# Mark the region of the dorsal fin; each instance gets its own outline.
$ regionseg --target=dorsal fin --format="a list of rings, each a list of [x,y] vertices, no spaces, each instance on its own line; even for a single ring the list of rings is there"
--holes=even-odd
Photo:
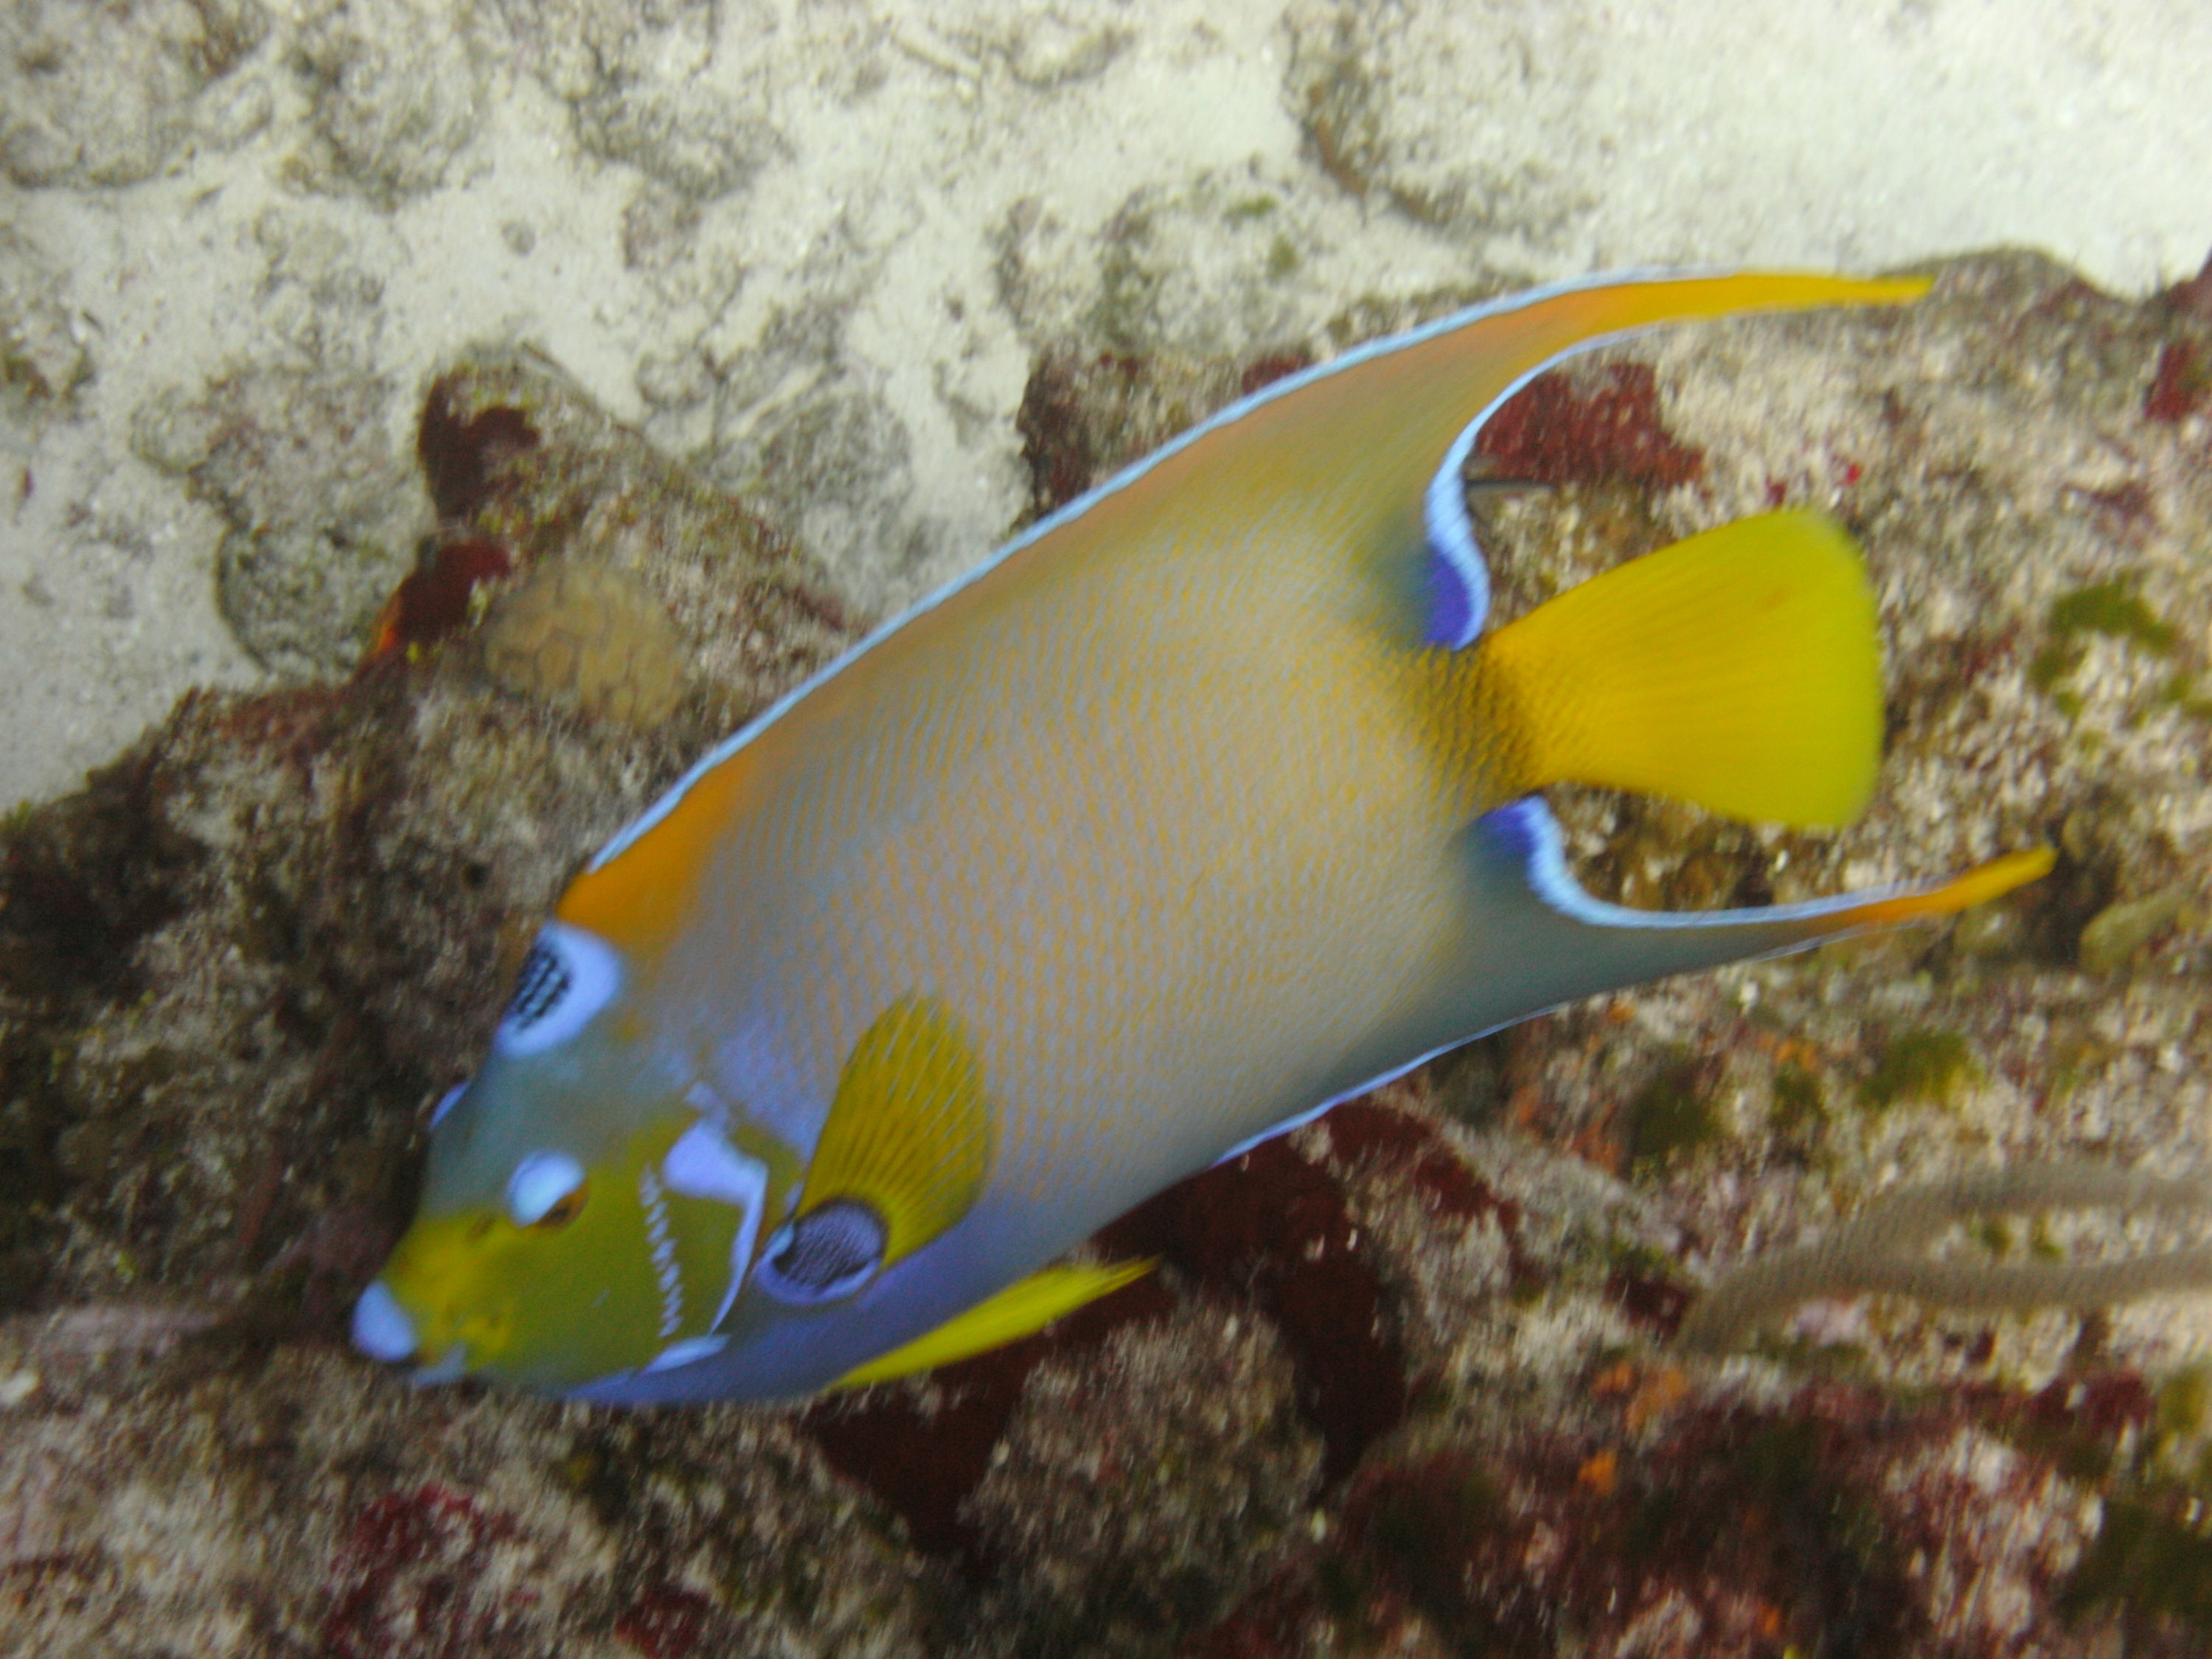
[[[1203,515],[1229,490],[1234,520],[1248,513],[1254,489],[1335,520],[1347,544],[1421,560],[1409,583],[1426,642],[1459,647],[1478,636],[1488,613],[1488,579],[1467,509],[1460,477],[1483,421],[1516,389],[1558,360],[1659,323],[1765,311],[1906,303],[1928,291],[1928,278],[1855,279],[1814,273],[1745,272],[1724,275],[1631,275],[1587,278],[1499,299],[1356,349],[1236,403],[1036,524],[958,583],[885,624],[702,757],[655,803],[604,848],[560,902],[559,916],[641,956],[665,942],[687,914],[698,878],[746,783],[744,750],[763,729],[950,593],[986,582],[1017,556],[1079,527],[1097,544],[1112,544],[1127,519],[1179,497],[1182,511]],[[1234,445],[1239,465],[1216,469],[1219,445]]]
[[[1425,555],[1425,568],[1415,583],[1425,643],[1460,647],[1479,635],[1488,610],[1488,578],[1467,509],[1461,475],[1483,422],[1515,390],[1559,360],[1660,323],[1765,311],[1911,302],[1929,290],[1927,278],[1859,279],[1804,273],[1748,272],[1717,276],[1607,277],[1542,289],[1452,315],[1285,380],[1224,411],[1104,490],[1110,494],[1153,471],[1176,489],[1204,489],[1214,441],[1236,444],[1240,465],[1227,485],[1246,491],[1262,478],[1269,489],[1304,499],[1299,512],[1327,520],[1346,545]]]

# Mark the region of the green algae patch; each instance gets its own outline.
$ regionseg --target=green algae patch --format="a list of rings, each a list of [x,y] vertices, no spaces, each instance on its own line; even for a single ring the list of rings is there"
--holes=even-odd
[[[2202,1435],[2212,1419],[2212,1370],[2198,1364],[2186,1367],[2166,1380],[2156,1391],[2154,1423],[2160,1437],[2167,1442]]]
[[[2052,603],[2048,623],[2052,633],[2063,639],[2091,634],[2129,641],[2159,656],[2170,653],[2177,640],[2174,628],[2153,613],[2124,580],[2097,584],[2062,597]]]
[[[1828,1082],[1814,1065],[1793,1060],[1778,1061],[1770,1079],[1766,1126],[1773,1153],[1787,1163],[1802,1167],[1826,1162],[1829,1157],[1828,1139],[1835,1117]]]
[[[2160,1383],[2148,1401],[2150,1436],[2104,1476],[2115,1480],[2118,1489],[2104,1494],[2100,1529],[2058,1593],[2057,1609],[2070,1622],[2114,1615],[2132,1638],[2144,1640],[2179,1628],[2200,1638],[2212,1635],[2212,1452],[2200,1444],[2212,1411],[2212,1371],[2191,1365]]]
[[[2077,962],[2084,972],[2108,975],[2125,969],[2146,951],[2150,944],[2183,918],[2191,896],[2188,888],[2177,884],[2142,897],[2114,902],[2100,910],[2082,929],[2077,948]]]
[[[2130,580],[2117,578],[2063,595],[2052,602],[2045,619],[2049,639],[2029,665],[2027,678],[2070,719],[2079,715],[2083,703],[2069,682],[2083,660],[2086,637],[2099,636],[2120,640],[2158,658],[2172,655],[2179,638],[2175,627],[2157,615],[2135,591]],[[2171,701],[2186,702],[2190,696],[2186,676],[2177,682],[2185,689]]]
[[[2071,1621],[2106,1610],[2121,1613],[2133,1623],[2170,1620],[2201,1635],[2212,1635],[2212,1525],[2201,1514],[2203,1505],[2193,1499],[2172,1504],[2133,1498],[2106,1498],[2099,1534],[2059,1597],[2060,1612]]]
[[[1812,1133],[1825,1125],[1829,1115],[1826,1091],[1817,1074],[1795,1062],[1784,1062],[1776,1067],[1771,1084],[1771,1120],[1776,1131],[1790,1136]]]
[[[2160,707],[2174,708],[2197,720],[2212,722],[2212,695],[2200,692],[2192,676],[2185,672],[2176,672],[2168,678],[2154,695],[2154,702]]]
[[[1946,1106],[1977,1072],[1966,1039],[1954,1031],[1917,1027],[1896,1036],[1884,1048],[1873,1072],[1860,1084],[1857,1093],[1862,1106],[1881,1112],[1904,1101],[1918,1101]]]
[[[1630,1167],[1639,1172],[1652,1170],[1695,1152],[1718,1139],[1725,1130],[1716,1097],[1712,1069],[1686,1053],[1680,1053],[1639,1090],[1626,1107]]]

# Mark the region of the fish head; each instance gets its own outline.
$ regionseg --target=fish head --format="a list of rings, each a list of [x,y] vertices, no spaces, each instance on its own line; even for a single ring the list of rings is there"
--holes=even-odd
[[[620,957],[602,941],[556,922],[540,939],[483,1070],[448,1096],[434,1115],[423,1191],[415,1219],[355,1309],[355,1344],[374,1358],[410,1365],[419,1382],[478,1377],[553,1395],[691,1361],[721,1345],[714,1330],[732,1306],[772,1194],[788,1188],[793,1161],[758,1134],[703,1113],[690,1079],[667,1060],[628,995]]]
[[[846,1042],[832,1096],[814,1116],[748,1109],[744,1085],[672,1038],[652,988],[614,943],[572,921],[556,920],[539,938],[483,1067],[434,1114],[422,1194],[415,1219],[354,1310],[356,1346],[428,1382],[474,1377],[551,1395],[614,1402],[787,1396],[811,1393],[943,1323],[1006,1280],[981,1227],[963,1227],[983,1198],[997,1158],[997,1129],[981,1040],[958,1011],[925,991],[895,996]]]

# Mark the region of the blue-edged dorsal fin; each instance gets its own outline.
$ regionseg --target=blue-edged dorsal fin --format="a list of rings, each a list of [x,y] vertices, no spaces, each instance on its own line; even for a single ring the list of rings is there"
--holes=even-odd
[[[1353,349],[1238,401],[1033,526],[974,571],[880,628],[709,752],[600,852],[561,902],[562,918],[637,953],[664,940],[685,910],[724,820],[759,781],[739,757],[760,732],[865,657],[884,648],[926,613],[1006,582],[1019,565],[1042,559],[1062,568],[1121,553],[1132,537],[1170,528],[1179,547],[1251,532],[1255,502],[1275,516],[1326,530],[1329,545],[1370,555],[1389,568],[1394,604],[1416,611],[1419,638],[1456,648],[1479,635],[1488,613],[1488,580],[1465,505],[1460,475],[1484,420],[1521,385],[1561,358],[1661,323],[1760,311],[1907,303],[1928,291],[1926,278],[1856,279],[1812,273],[1669,274],[1660,271],[1585,278],[1500,299]]]
[[[1300,497],[1307,522],[1325,521],[1351,545],[1422,559],[1416,593],[1425,642],[1456,648],[1478,636],[1488,611],[1488,584],[1460,477],[1483,420],[1521,385],[1561,358],[1659,323],[1767,310],[1908,302],[1928,290],[1924,278],[1859,280],[1817,274],[1747,272],[1717,276],[1636,275],[1560,285],[1473,309],[1366,347],[1276,385],[1218,416],[1156,460],[1162,482],[1185,484],[1207,470],[1214,444],[1233,442],[1249,467],[1242,481],[1264,477],[1273,489]]]
[[[1944,883],[1864,891],[1792,904],[1696,913],[1640,911],[1596,900],[1577,885],[1566,866],[1557,823],[1543,803],[1531,797],[1483,815],[1467,831],[1471,956],[1455,965],[1455,983],[1444,988],[1446,1024],[1462,1036],[1492,1030],[1530,1013],[1629,985],[1736,961],[1784,954],[1859,933],[1947,915],[1991,899],[2049,871],[2054,856],[2046,848],[2008,854]]]

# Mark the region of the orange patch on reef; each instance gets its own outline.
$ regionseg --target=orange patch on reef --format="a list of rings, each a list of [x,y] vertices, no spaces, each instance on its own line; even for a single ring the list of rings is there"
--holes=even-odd
[[[1607,1449],[1598,1452],[1583,1462],[1577,1471],[1577,1485],[1601,1497],[1610,1496],[1618,1484],[1619,1460],[1616,1451]]]
[[[1630,1400],[1624,1413],[1626,1425],[1633,1431],[1638,1431],[1681,1402],[1689,1393],[1689,1380],[1683,1370],[1669,1366],[1652,1373]]]

